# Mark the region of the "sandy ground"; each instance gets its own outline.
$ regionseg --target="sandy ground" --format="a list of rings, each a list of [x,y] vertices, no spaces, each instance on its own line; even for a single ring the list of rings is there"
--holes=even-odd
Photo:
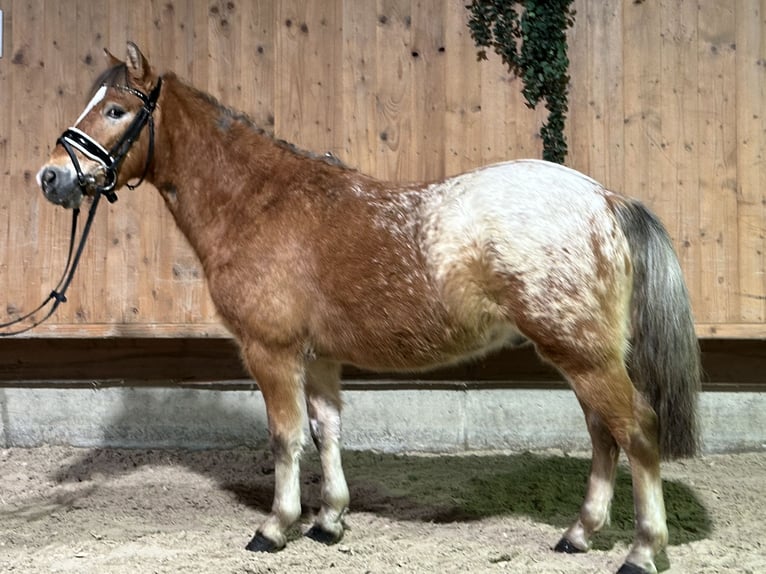
[[[558,452],[448,456],[397,456],[367,453],[345,453],[346,469],[353,497],[346,536],[338,545],[326,547],[303,537],[315,509],[319,480],[316,459],[307,456],[303,473],[304,516],[292,542],[278,555],[258,555],[242,550],[270,506],[274,475],[268,452],[259,450],[195,451],[99,450],[52,447],[0,450],[0,571],[18,573],[70,572],[85,573],[271,573],[498,572],[565,573],[614,571],[621,563],[629,544],[632,515],[628,473],[620,471],[611,525],[594,540],[594,549],[586,555],[559,555],[550,550],[577,511],[588,467],[587,458]],[[766,452],[710,456],[663,466],[672,544],[657,566],[672,573],[766,573]]]

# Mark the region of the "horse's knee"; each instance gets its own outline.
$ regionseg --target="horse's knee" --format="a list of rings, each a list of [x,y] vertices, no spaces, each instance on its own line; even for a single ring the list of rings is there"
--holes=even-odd
[[[299,428],[293,432],[288,434],[281,434],[271,433],[269,444],[276,464],[298,464],[303,451],[304,443],[304,439],[303,430]]]

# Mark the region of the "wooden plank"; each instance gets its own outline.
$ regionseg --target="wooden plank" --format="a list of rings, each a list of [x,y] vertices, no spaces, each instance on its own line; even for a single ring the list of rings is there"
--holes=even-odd
[[[343,123],[343,161],[365,173],[372,174],[378,173],[377,162],[380,130],[377,112],[377,54],[378,44],[376,40],[378,18],[375,0],[360,0],[343,2],[343,93],[344,115],[349,120]]]
[[[658,204],[666,224],[673,230],[678,255],[685,277],[694,310],[702,313],[700,275],[701,266],[700,249],[698,132],[699,120],[697,101],[697,92],[699,81],[697,63],[697,25],[698,8],[696,2],[666,2],[661,4],[661,77],[661,150],[667,161],[661,161],[659,167],[662,199]]]
[[[237,348],[233,341],[221,338],[199,339],[138,339],[125,337],[118,339],[43,340],[11,340],[0,346],[0,387],[45,388],[98,388],[112,386],[153,386],[174,387],[200,383],[207,388],[232,390],[253,388],[255,384],[245,371]],[[478,362],[419,374],[415,377],[406,373],[390,374],[347,368],[343,371],[344,388],[358,390],[413,389],[418,390],[448,389],[463,391],[474,389],[507,388],[568,388],[560,374],[538,358],[530,346],[491,355]],[[762,375],[766,362],[766,345],[764,341],[733,341],[711,340],[702,342],[702,360],[705,377],[702,391],[763,391],[766,387]]]
[[[722,3],[705,3],[705,9],[699,11],[699,40],[698,51],[699,73],[697,107],[699,111],[699,140],[700,250],[701,264],[698,272],[699,292],[698,310],[706,321],[722,323],[737,322],[739,317],[738,295],[739,291],[738,260],[737,152],[736,97],[732,88],[736,83],[736,25],[734,4]]]
[[[40,201],[41,195],[34,179],[31,186],[35,202],[39,204],[36,223],[38,227],[40,240],[32,260],[32,270],[31,276],[36,278],[37,291],[32,290],[33,301],[42,302],[48,295],[61,275],[65,265],[71,221],[71,216],[63,210],[45,201]],[[40,149],[36,158],[30,158],[29,170],[32,175],[36,173],[56,139],[56,128],[50,129],[48,118],[61,110],[56,101],[61,99],[56,92],[63,92],[63,86],[67,84],[66,78],[59,84],[60,77],[56,77],[44,64],[50,55],[50,37],[45,33],[39,44],[41,55],[40,66],[44,69],[42,91],[36,95],[46,113],[33,129],[39,132]],[[50,10],[49,6],[43,13],[42,25],[45,30],[49,30],[47,14]],[[70,19],[70,26],[75,23]]]
[[[339,94],[342,87],[342,77],[337,64],[340,60],[342,37],[339,30],[342,12],[339,0],[320,3],[301,0],[279,3],[277,38],[277,67],[275,107],[275,132],[278,136],[302,148],[317,153],[339,153],[342,148],[342,131],[337,139],[333,124],[342,116],[342,99]]]
[[[593,52],[599,49],[599,35],[597,29],[603,25],[594,3],[583,0],[575,0],[573,7],[577,12],[574,26],[569,30],[567,40],[570,63],[569,110],[565,128],[568,145],[567,165],[599,179],[591,163],[592,157],[590,147],[597,144],[592,141],[592,120],[601,108],[603,99],[592,93],[598,90],[597,82],[592,77],[592,60],[599,58]],[[613,49],[621,46],[617,42]],[[579,72],[572,74],[573,68]]]
[[[227,330],[218,323],[210,323],[197,322],[193,323],[97,323],[79,324],[65,323],[61,324],[47,323],[16,337],[20,339],[44,339],[51,338],[72,339],[95,338],[231,338]]]
[[[446,48],[447,69],[451,71],[460,70],[460,73],[448,73],[445,82],[446,95],[445,142],[445,175],[454,175],[478,166],[481,160],[482,139],[481,106],[481,63],[476,61],[476,49],[467,26],[468,15],[463,2],[448,3],[446,18],[446,30],[450,41]]]
[[[191,52],[193,55],[191,63],[191,72],[188,80],[197,88],[204,91],[209,92],[209,70],[210,72],[209,57],[208,18],[208,3],[191,0],[190,8],[192,11],[192,40]]]
[[[241,59],[240,42],[242,37],[241,30],[241,17],[237,3],[226,0],[215,0],[209,4],[208,18],[209,66],[208,74],[209,80],[208,91],[225,104],[238,109],[242,109],[241,86],[239,80],[241,69]]]
[[[10,318],[7,316],[9,299],[8,281],[11,270],[9,263],[10,253],[16,249],[11,247],[10,238],[10,228],[12,224],[10,217],[10,209],[11,199],[14,195],[11,178],[11,168],[12,158],[11,151],[14,127],[13,117],[12,113],[0,113],[0,237],[4,243],[0,247],[0,293],[5,294],[0,305],[0,322],[4,322]],[[9,59],[13,59],[13,3],[4,1],[1,5],[3,10],[3,60],[0,60],[0,92],[5,110],[13,110],[16,95],[14,70],[17,66],[8,64]]]
[[[515,145],[517,137],[516,131],[517,125],[516,117],[522,108],[514,108],[511,98],[508,97],[511,92],[516,92],[521,86],[520,81],[512,76],[495,52],[491,50],[487,52],[489,60],[480,63],[480,76],[481,112],[479,117],[481,134],[481,164],[486,165],[519,157],[519,151]]]
[[[624,172],[631,175],[625,178],[623,193],[643,200],[666,221],[671,215],[669,209],[661,209],[661,189],[657,178],[659,163],[670,161],[661,153],[660,110],[660,77],[658,63],[660,59],[660,23],[659,12],[655,4],[643,2],[625,6],[623,17],[623,44],[631,48],[624,51],[624,91],[625,127]]]
[[[344,143],[344,131],[340,126],[344,120],[343,76],[342,63],[343,43],[342,28],[343,0],[333,0],[320,3],[311,3],[315,11],[313,15],[316,31],[313,36],[320,48],[319,57],[324,67],[327,99],[325,103],[327,110],[328,118],[323,135],[324,145],[319,148],[319,153],[329,152],[339,158],[342,154]]]
[[[412,23],[410,45],[410,68],[412,72],[412,100],[413,160],[409,177],[421,181],[439,179],[445,170],[443,133],[445,120],[447,63],[445,42],[446,4],[437,0],[414,2],[411,13]]]
[[[604,135],[604,145],[598,153],[605,155],[607,159],[602,172],[597,170],[598,179],[607,187],[621,191],[625,186],[624,153],[625,148],[624,117],[624,84],[622,80],[624,51],[633,47],[626,46],[623,35],[623,3],[598,3],[603,9],[600,15],[603,21],[603,33],[599,38],[599,43],[595,50],[601,54],[600,64],[603,76],[603,102],[601,112]]]
[[[13,122],[10,134],[10,195],[8,203],[9,232],[7,242],[8,249],[7,312],[12,315],[16,312],[29,312],[41,302],[41,287],[45,279],[41,274],[39,255],[40,248],[49,239],[40,227],[40,212],[50,207],[36,188],[35,175],[47,147],[44,141],[39,119],[44,116],[45,56],[44,42],[39,31],[44,27],[44,5],[34,0],[15,0],[12,4],[13,22],[9,59],[2,62],[5,67],[10,63],[14,94],[9,111]]]
[[[766,125],[764,102],[766,98],[766,68],[763,64],[766,59],[766,39],[764,35],[764,21],[766,17],[766,2],[755,0],[736,2],[736,132],[738,141],[737,158],[738,205],[738,274],[740,294],[740,317],[742,321],[763,322],[766,318],[766,290],[764,284],[766,267],[764,222],[766,218],[766,191],[762,188],[766,182],[766,159],[764,155],[763,136]]]
[[[728,322],[724,323],[696,323],[696,332],[699,338],[735,339],[766,339],[766,324],[762,323],[739,323]]]
[[[589,175],[611,189],[621,191],[624,186],[624,103],[622,75],[623,51],[622,5],[618,3],[577,2],[574,7],[577,12],[575,23],[569,35],[569,48],[571,84],[567,135],[569,154],[567,164]]]
[[[379,0],[378,5],[377,50],[377,83],[374,90],[377,108],[376,113],[378,121],[379,139],[377,146],[377,177],[389,180],[412,180],[414,174],[412,146],[413,134],[412,120],[413,102],[412,94],[411,43],[411,3],[404,0]]]
[[[162,56],[163,69],[173,71],[183,78],[188,79],[191,74],[191,64],[193,56],[193,27],[193,8],[190,4],[192,0],[152,0],[152,17],[154,26],[155,46],[159,43],[159,52]]]
[[[274,124],[275,77],[276,71],[275,63],[276,53],[275,25],[276,9],[273,3],[252,3],[243,7],[240,44],[241,48],[240,61],[247,63],[241,66],[242,110],[246,112],[260,128],[273,132]]]
[[[75,74],[67,65],[71,31],[77,28],[77,10],[63,4],[49,5],[46,9],[44,25],[45,85],[42,94],[45,112],[42,125],[45,149],[38,161],[41,165],[52,150],[59,134],[74,121],[79,113],[78,104],[87,101],[83,94],[78,95],[78,87]],[[50,292],[63,271],[66,261],[71,223],[71,217],[68,212],[51,204],[44,204],[40,211],[41,216],[40,223],[41,229],[48,230],[47,237],[41,241],[40,249],[44,256],[38,273],[42,276],[41,287]],[[76,307],[69,306],[51,319],[58,322],[72,322],[75,318]],[[42,301],[47,294],[42,292],[37,294]]]

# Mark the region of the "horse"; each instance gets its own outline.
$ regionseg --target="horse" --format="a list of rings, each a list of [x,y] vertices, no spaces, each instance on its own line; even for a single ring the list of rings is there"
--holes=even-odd
[[[306,422],[322,462],[321,507],[305,536],[329,545],[340,541],[344,533],[350,496],[341,461],[341,369],[344,364],[377,371],[415,372],[480,357],[499,349],[529,343],[567,379],[581,406],[592,442],[592,461],[582,509],[553,550],[572,553],[588,551],[592,536],[608,522],[620,449],[626,453],[631,473],[635,512],[635,538],[619,574],[656,573],[655,557],[669,542],[659,465],[661,460],[693,456],[699,447],[696,408],[700,377],[700,353],[688,294],[671,239],[660,221],[641,202],[618,194],[573,169],[539,160],[525,159],[494,164],[438,181],[402,183],[383,182],[344,165],[334,157],[313,154],[280,140],[169,71],[159,75],[134,43],[128,43],[125,62],[105,51],[109,67],[94,84],[91,101],[73,127],[64,133],[36,177],[46,199],[70,209],[101,193],[114,193],[139,177],[155,187],[199,258],[218,316],[239,344],[242,359],[263,395],[275,468],[273,506],[245,548],[255,552],[276,552],[287,544],[286,532],[301,514],[299,471]]]

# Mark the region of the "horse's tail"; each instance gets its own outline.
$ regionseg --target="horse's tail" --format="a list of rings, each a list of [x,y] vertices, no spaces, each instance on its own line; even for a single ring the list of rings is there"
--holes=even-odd
[[[629,245],[633,269],[633,289],[631,307],[632,339],[627,365],[632,381],[654,409],[657,414],[660,456],[665,459],[693,456],[699,448],[697,413],[697,402],[701,376],[699,343],[695,331],[689,296],[683,278],[682,272],[668,233],[658,218],[639,202],[627,199],[613,202],[614,211]]]

